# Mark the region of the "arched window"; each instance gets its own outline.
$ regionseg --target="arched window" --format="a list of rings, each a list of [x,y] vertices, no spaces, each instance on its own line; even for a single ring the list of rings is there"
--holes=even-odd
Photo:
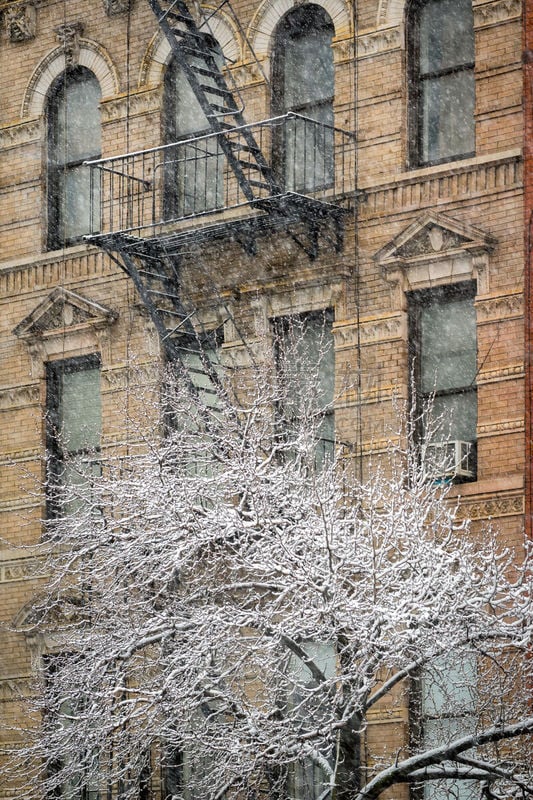
[[[407,21],[409,56],[410,116],[410,161],[413,166],[421,166],[473,155],[475,150],[474,110],[475,105],[473,13],[471,0],[416,0],[411,4]]]
[[[48,249],[55,249],[79,240],[83,235],[91,231],[91,215],[97,213],[98,194],[94,192],[91,200],[89,168],[83,166],[83,161],[99,157],[101,153],[101,130],[99,106],[101,91],[99,83],[94,74],[84,67],[77,67],[65,72],[54,81],[49,92],[47,103],[48,141]]]
[[[274,163],[286,188],[295,191],[311,191],[331,184],[333,180],[333,123],[334,75],[333,52],[331,46],[334,30],[332,20],[321,6],[308,4],[289,11],[278,24],[274,36],[272,91],[272,111],[275,116],[293,112],[305,118],[297,118],[288,121],[284,128],[284,135],[274,142]]]
[[[223,159],[218,138],[212,135],[207,118],[198,101],[186,76],[176,60],[172,60],[166,70],[164,86],[163,131],[165,145],[177,143],[175,147],[170,147],[165,155],[164,217],[168,219],[196,214],[222,207],[223,203]],[[213,55],[220,68],[223,63],[223,57],[219,45],[213,39],[211,44]],[[191,67],[207,71],[204,59],[193,59]],[[199,72],[202,85],[216,85],[213,79]],[[186,139],[188,144],[179,144]]]

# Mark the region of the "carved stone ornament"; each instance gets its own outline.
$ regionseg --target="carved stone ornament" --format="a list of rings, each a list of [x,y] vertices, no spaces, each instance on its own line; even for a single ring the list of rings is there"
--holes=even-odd
[[[7,34],[10,42],[15,43],[27,41],[36,37],[37,17],[37,12],[33,3],[21,3],[5,9],[5,22]]]
[[[400,292],[397,299],[401,307],[401,293],[405,290],[465,280],[478,279],[478,293],[486,294],[488,290],[488,258],[496,243],[493,238],[481,230],[441,214],[431,212],[422,215],[391,241],[375,254],[374,258],[381,270],[383,277]]]
[[[62,288],[57,288],[48,297],[35,308],[33,312],[20,322],[14,330],[14,334],[20,338],[29,342],[33,340],[61,334],[68,328],[103,328],[112,323],[117,317],[115,312],[95,302]]]
[[[55,28],[56,35],[60,44],[64,49],[66,64],[69,67],[77,66],[79,61],[80,47],[80,38],[83,32],[83,27],[81,22],[68,22]]]
[[[104,8],[105,11],[108,16],[114,16],[127,11],[131,8],[132,0],[103,0]]]

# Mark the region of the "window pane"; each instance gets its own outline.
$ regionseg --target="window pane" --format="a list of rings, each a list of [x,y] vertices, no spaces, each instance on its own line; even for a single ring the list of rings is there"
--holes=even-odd
[[[334,353],[330,314],[320,313],[291,318],[280,319],[278,329],[280,364],[280,373],[288,395],[284,409],[288,417],[296,417],[301,411],[310,400],[318,410],[332,403],[334,394]]]
[[[169,149],[165,157],[165,218],[193,215],[222,207],[224,203],[224,158],[218,137],[198,140],[194,143]],[[165,80],[164,119],[165,141],[170,143],[204,134],[210,130],[208,121],[183,70],[174,60],[169,66]],[[216,61],[221,69],[225,61],[217,44],[213,42]],[[203,86],[216,86],[216,82],[211,76],[201,76]],[[208,95],[208,99],[220,106],[224,103],[219,95]],[[206,67],[203,60],[195,59],[194,63]]]
[[[223,205],[223,170],[224,162],[218,139],[214,138],[202,139],[195,143],[176,147],[176,168],[177,212],[180,217],[219,208]]]
[[[463,155],[475,151],[474,111],[475,103],[475,85],[473,69],[424,80],[421,85],[422,140],[423,146],[422,159],[427,162],[448,158],[457,155]]]
[[[473,15],[471,0],[430,0],[422,6],[420,13],[420,57],[419,66],[421,74],[446,70],[461,65],[474,63],[474,48]]]
[[[462,715],[475,710],[477,678],[477,666],[475,656],[470,653],[443,655],[435,659],[431,667],[424,670],[421,677],[422,709],[423,717],[440,717],[438,723],[448,722],[447,717],[456,714]]]
[[[334,68],[331,47],[332,33],[327,29],[314,29],[308,27],[299,34],[288,40],[285,56],[284,85],[285,109],[292,109],[308,104],[312,104],[325,98],[332,97],[334,93]]]
[[[432,440],[437,441],[459,440],[473,442],[477,440],[477,393],[474,389],[466,393],[438,396],[434,398],[428,422]]]
[[[174,140],[209,130],[209,123],[195,95],[188,79],[183,71],[176,61],[172,61],[168,68],[168,75],[165,82],[165,138],[168,143]],[[220,49],[217,44],[213,42],[215,60],[221,70],[224,65],[224,58]],[[216,87],[216,82],[211,76],[200,76],[202,85]],[[193,58],[191,64],[205,68],[206,64],[203,59]],[[208,98],[218,105],[223,104],[220,96],[213,95]]]
[[[98,447],[100,443],[101,423],[100,369],[95,368],[63,373],[61,403],[62,431],[65,447],[71,452]]]
[[[90,168],[82,166],[61,169],[58,174],[58,199],[62,212],[60,219],[59,236],[67,242],[80,238],[91,230],[91,203],[93,212],[92,221],[94,226],[98,227],[99,201],[99,191],[95,190],[91,201],[90,184]]]
[[[331,45],[334,29],[331,18],[320,8],[313,5],[293,10],[284,16],[277,29],[275,39],[273,87],[273,105],[275,113],[283,114],[289,111],[294,111],[326,125],[333,125],[334,65]],[[274,158],[278,157],[280,178],[285,180],[285,187],[291,191],[306,192],[332,185],[333,179],[333,132],[325,127],[312,125],[296,120],[289,123],[283,132],[274,137]]]
[[[475,382],[477,364],[476,341],[476,316],[472,298],[459,299],[440,302],[437,298],[420,309],[420,355],[421,389],[423,393],[473,386]]]
[[[285,185],[287,190],[301,192],[306,192],[331,185],[334,177],[334,132],[331,128],[313,124],[301,119],[292,119],[287,122],[285,128],[285,150],[286,166]],[[306,114],[330,126],[332,122],[332,107],[327,105],[305,110]]]
[[[69,163],[75,161],[80,161],[93,157],[101,152],[101,132],[99,108],[99,103],[101,95],[100,87],[96,77],[87,71],[83,72],[67,78],[59,94],[57,105],[57,163]]]

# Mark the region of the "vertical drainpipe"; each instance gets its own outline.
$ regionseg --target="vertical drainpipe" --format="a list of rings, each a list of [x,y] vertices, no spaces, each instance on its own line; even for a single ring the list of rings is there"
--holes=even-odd
[[[524,276],[524,307],[525,329],[524,357],[525,367],[525,528],[528,539],[533,539],[532,515],[533,511],[533,411],[532,407],[533,397],[533,366],[532,362],[533,344],[532,338],[533,334],[532,316],[533,302],[532,258],[533,240],[533,0],[523,0],[522,20],[523,24],[522,38],[523,46],[523,100],[524,130],[524,245],[525,253]]]

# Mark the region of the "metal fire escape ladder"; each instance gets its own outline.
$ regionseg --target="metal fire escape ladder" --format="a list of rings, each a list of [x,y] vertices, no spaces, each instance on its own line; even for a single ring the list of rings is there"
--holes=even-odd
[[[242,134],[245,144],[239,144],[229,139],[224,132],[236,127],[246,126],[246,122],[225,77],[220,69],[209,33],[200,29],[183,0],[168,0],[164,2],[157,0],[147,0],[166,38],[177,61],[184,73],[212,131],[217,134],[220,147],[246,199],[251,202],[257,199],[257,190],[267,190],[270,195],[280,194],[281,190],[274,177],[272,169],[265,158],[252,133],[248,128],[243,127]],[[247,177],[253,173],[257,178]]]
[[[187,309],[181,300],[178,264],[173,257],[161,253],[155,256],[147,252],[134,256],[123,249],[121,253],[122,263],[110,252],[111,257],[125,270],[132,280],[157,332],[167,360],[178,372],[180,378],[186,381],[190,390],[206,408],[216,409],[226,394],[221,374],[221,365],[217,355],[215,333],[205,331],[195,309]]]

